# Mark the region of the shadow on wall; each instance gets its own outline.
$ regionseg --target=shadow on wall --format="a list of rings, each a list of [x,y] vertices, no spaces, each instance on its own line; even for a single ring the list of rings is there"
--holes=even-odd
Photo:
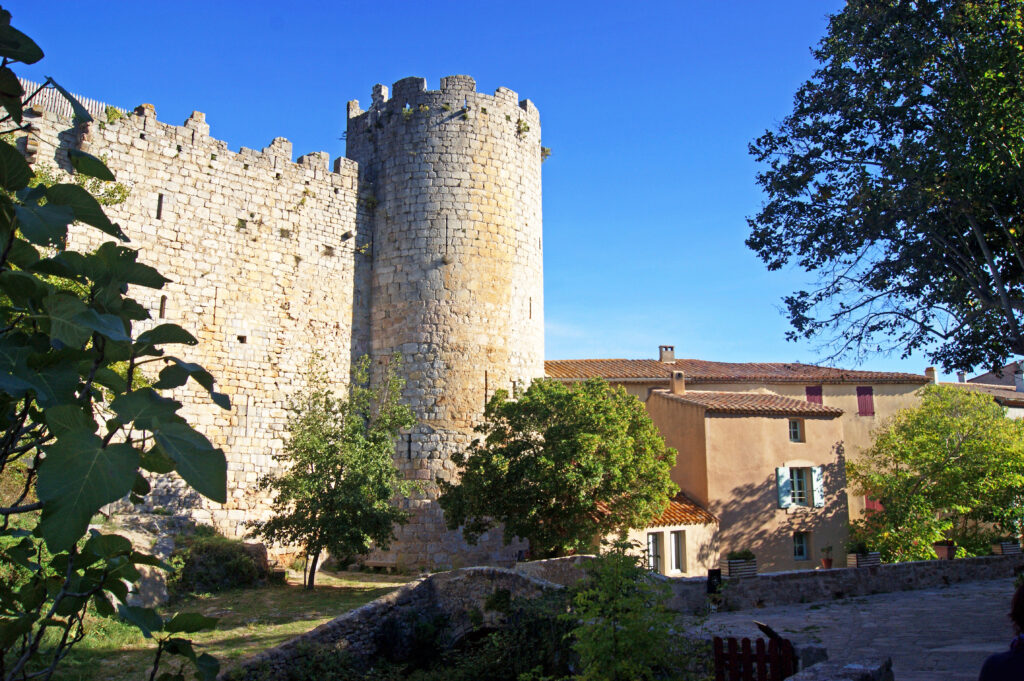
[[[749,549],[755,553],[760,572],[814,568],[818,566],[822,547],[833,547],[834,567],[844,567],[849,515],[846,492],[845,453],[843,442],[833,445],[829,462],[821,465],[824,500],[823,507],[803,506],[784,509],[779,507],[777,483],[774,469],[759,481],[734,487],[726,499],[712,502],[711,510],[720,520],[719,544],[723,563],[728,552]],[[808,533],[807,560],[794,560],[794,535],[798,532]]]
[[[707,540],[700,543],[697,549],[697,557],[699,564],[711,567],[716,566],[719,560],[721,543],[718,532],[710,532]],[[692,576],[703,576],[700,572]]]

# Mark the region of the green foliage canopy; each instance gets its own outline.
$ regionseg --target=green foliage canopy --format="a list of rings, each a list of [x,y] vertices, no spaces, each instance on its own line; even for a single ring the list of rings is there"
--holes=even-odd
[[[872,511],[854,524],[853,539],[865,541],[872,549],[881,551],[886,561],[933,559],[932,542],[951,537],[969,553],[986,552],[992,526],[1017,536],[1024,530],[1024,421],[1008,418],[988,395],[952,386],[929,386],[924,389],[921,407],[900,411],[877,437],[874,445],[857,460],[847,463],[847,475],[853,489],[880,501],[884,509]]]
[[[407,522],[408,513],[393,504],[395,495],[407,496],[412,490],[411,484],[400,477],[393,460],[395,443],[400,431],[417,423],[410,409],[399,402],[404,381],[394,373],[400,359],[396,356],[382,368],[382,376],[375,387],[369,384],[370,360],[364,356],[354,364],[347,399],[340,399],[331,391],[318,358],[311,362],[305,390],[298,394],[291,407],[294,416],[289,425],[289,438],[279,459],[288,467],[284,474],[263,478],[261,486],[275,493],[272,519],[253,522],[254,533],[272,541],[303,546],[309,560],[305,587],[312,590],[319,556],[325,549],[339,559],[366,553],[373,543],[386,550],[394,536],[394,524]]]
[[[461,525],[467,541],[475,542],[482,533],[502,522],[507,544],[514,535],[529,540],[534,557],[554,556],[591,548],[601,536],[643,526],[664,510],[669,498],[679,490],[669,476],[675,461],[675,452],[664,443],[638,399],[596,378],[571,387],[554,380],[536,380],[514,401],[499,389],[486,406],[483,424],[476,429],[485,436],[474,443],[468,452],[458,452],[451,458],[462,471],[458,484],[442,483],[440,502],[451,530]]]
[[[219,665],[209,654],[196,654],[189,641],[174,635],[212,627],[212,619],[184,613],[165,623],[154,610],[125,605],[130,585],[140,579],[139,565],[163,566],[158,559],[135,550],[127,538],[88,529],[89,521],[104,505],[127,496],[138,502],[151,490],[144,473],[178,472],[189,485],[217,502],[226,502],[226,457],[177,413],[182,404],[158,393],[196,379],[218,405],[229,409],[228,397],[214,391],[213,378],[201,368],[165,354],[166,344],[196,345],[193,336],[174,324],[149,325],[150,312],[126,294],[130,286],[159,289],[168,281],[153,268],[138,262],[137,252],[111,241],[86,254],[66,248],[69,226],[77,221],[123,242],[129,240],[85,187],[115,179],[103,161],[78,150],[69,153],[68,164],[75,174],[71,184],[38,177],[6,136],[24,129],[21,110],[38,93],[26,94],[10,67],[14,62],[34,63],[44,55],[29,37],[10,26],[10,14],[0,9],[0,103],[6,110],[0,135],[0,484],[0,562],[5,568],[0,585],[0,679],[49,678],[84,634],[87,607],[104,617],[117,613],[140,626],[148,637],[159,631],[154,679],[161,654],[177,655],[192,663],[202,679],[215,679]],[[92,120],[85,108],[49,78],[44,86],[55,88],[72,103],[78,124]],[[166,365],[153,387],[141,374],[146,366]],[[182,669],[159,678],[185,679]]]
[[[1024,105],[1024,24],[1021,0],[852,0],[830,20],[828,33],[813,54],[821,66],[795,95],[792,113],[750,145],[751,154],[768,167],[757,176],[768,200],[749,222],[753,232],[746,242],[773,271],[793,263],[815,276],[813,288],[784,298],[792,328],[789,338],[818,338],[838,356],[923,350],[948,370],[1001,365],[1008,356],[1024,354]]]

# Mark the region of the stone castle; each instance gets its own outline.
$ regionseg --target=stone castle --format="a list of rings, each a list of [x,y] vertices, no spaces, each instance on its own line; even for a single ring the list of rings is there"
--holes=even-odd
[[[228,536],[244,536],[244,521],[268,516],[266,500],[256,488],[258,478],[274,469],[286,435],[289,398],[303,385],[305,368],[312,352],[324,355],[332,383],[345,387],[353,358],[368,353],[376,364],[400,354],[406,382],[404,395],[420,422],[396,444],[395,462],[406,477],[421,482],[421,492],[403,502],[414,514],[389,552],[373,554],[370,563],[411,568],[509,562],[522,545],[505,546],[498,532],[486,534],[477,546],[466,546],[459,532],[447,531],[437,499],[439,480],[453,479],[452,453],[469,445],[486,401],[497,389],[516,390],[544,372],[540,123],[537,108],[507,88],[479,94],[470,76],[442,77],[439,90],[427,90],[424,78],[405,78],[389,88],[376,84],[368,109],[349,101],[346,156],[329,165],[326,152],[306,154],[293,163],[291,143],[279,137],[261,151],[243,148],[236,153],[211,135],[203,113],[195,112],[180,127],[159,122],[152,106],[142,105],[129,115],[86,99],[96,121],[76,126],[60,101],[46,97],[25,116],[32,130],[17,142],[32,163],[67,169],[66,149],[76,147],[105,159],[119,181],[131,188],[128,200],[107,210],[124,229],[144,260],[173,281],[161,291],[141,289],[131,293],[151,311],[153,319],[178,323],[198,337],[200,345],[180,351],[184,358],[203,364],[231,398],[232,410],[223,412],[188,384],[173,395],[185,405],[182,413],[227,454],[228,501],[220,505],[198,496],[172,475],[156,481],[148,502],[214,525]],[[106,239],[93,229],[72,234],[72,248],[91,248]]]

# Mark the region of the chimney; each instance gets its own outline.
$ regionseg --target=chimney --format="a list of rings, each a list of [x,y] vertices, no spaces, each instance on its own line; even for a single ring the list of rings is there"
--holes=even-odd
[[[965,372],[958,372],[957,375],[957,379],[959,383],[965,383],[966,379]]]
[[[677,370],[671,371],[670,386],[670,393],[677,395],[681,395],[685,394],[685,375],[683,371]]]
[[[935,367],[927,367],[924,373],[929,382],[933,384],[937,383],[937,375]]]
[[[659,348],[659,361],[665,363],[675,363],[674,346],[668,345],[661,345]]]
[[[1018,392],[1024,392],[1024,369],[1021,368],[1020,364],[1018,364],[1018,369],[1014,374],[1014,378],[1015,390]]]

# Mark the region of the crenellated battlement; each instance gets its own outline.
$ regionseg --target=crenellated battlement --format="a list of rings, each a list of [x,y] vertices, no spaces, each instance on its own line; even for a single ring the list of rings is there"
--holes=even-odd
[[[419,77],[404,78],[392,84],[390,98],[388,87],[381,84],[373,85],[370,109],[363,111],[357,99],[348,102],[349,131],[353,129],[352,120],[364,117],[366,126],[377,125],[382,116],[390,117],[410,109],[412,114],[406,114],[406,119],[422,114],[444,115],[451,114],[448,118],[455,119],[461,118],[464,112],[471,116],[474,111],[480,113],[503,113],[515,116],[514,120],[524,119],[528,125],[539,125],[539,112],[530,99],[519,100],[516,91],[503,87],[498,88],[493,95],[477,92],[475,79],[466,75],[454,75],[440,78],[440,90],[428,90],[426,79]],[[428,110],[420,110],[424,105]]]
[[[318,178],[345,184],[341,177],[331,179],[330,175],[353,176],[356,172],[355,164],[343,157],[338,157],[332,167],[327,152],[312,152],[292,161],[292,143],[284,137],[276,138],[260,151],[242,146],[238,152],[232,152],[225,141],[211,137],[205,113],[196,110],[179,126],[159,121],[153,104],[141,104],[131,112],[88,98],[80,98],[94,119],[92,123],[76,126],[70,106],[64,98],[56,95],[54,90],[44,90],[33,102],[34,107],[27,112],[31,123],[33,118],[50,118],[49,124],[77,129],[83,149],[99,137],[108,139],[107,130],[116,131],[123,126],[137,131],[138,141],[150,143],[145,145],[132,142],[134,147],[154,149],[170,158],[187,158],[191,155],[215,155],[209,160],[236,164],[247,170],[253,166],[271,170],[305,176],[311,169]],[[22,80],[22,86],[30,93],[39,87],[38,83]],[[117,112],[113,120],[108,119],[108,113],[112,110]]]

